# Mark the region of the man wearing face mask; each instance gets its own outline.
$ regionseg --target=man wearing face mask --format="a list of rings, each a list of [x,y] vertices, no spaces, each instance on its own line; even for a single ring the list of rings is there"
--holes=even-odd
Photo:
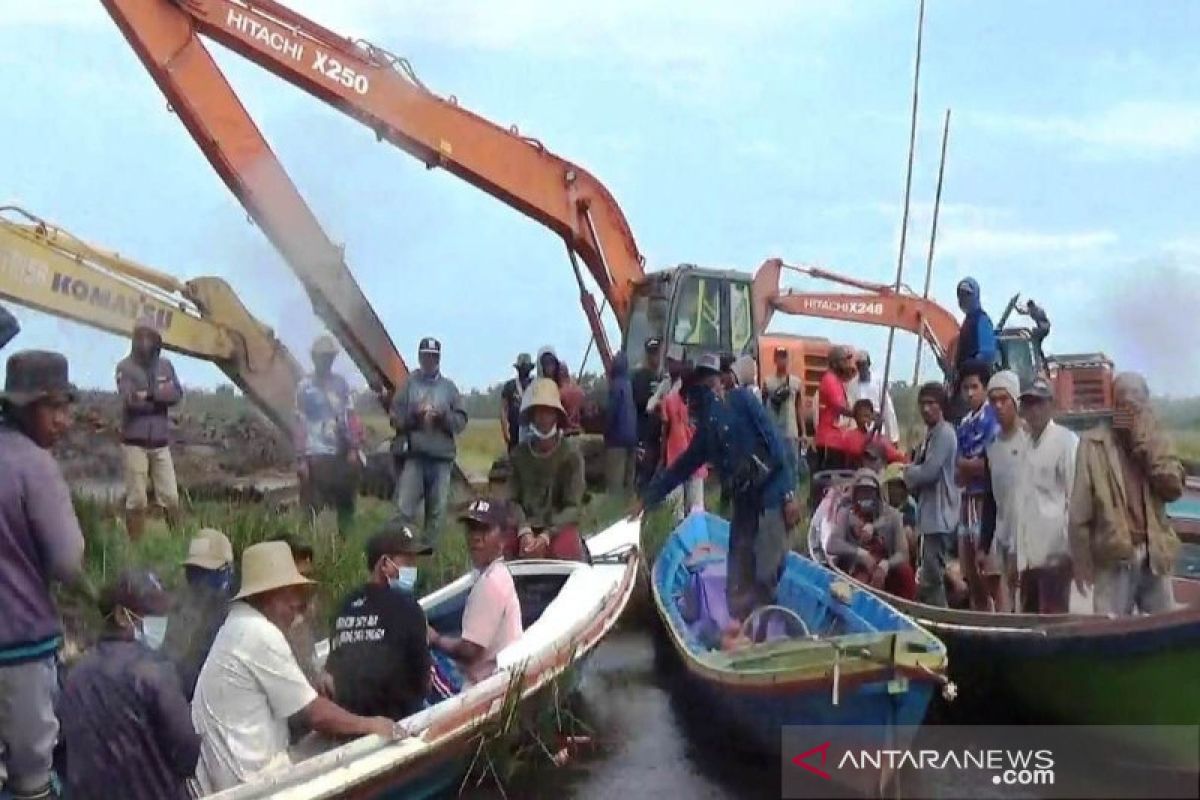
[[[155,576],[145,572],[126,572],[102,592],[98,603],[105,627],[100,642],[71,669],[58,704],[63,741],[69,755],[65,777],[65,794],[75,800],[97,800],[114,796],[114,791],[131,800],[185,800],[191,796],[185,781],[193,775],[199,754],[200,738],[193,730],[187,701],[181,690],[175,670],[153,652],[153,638],[170,600]]]
[[[381,716],[399,720],[420,710],[429,691],[431,658],[427,644],[427,620],[414,592],[418,574],[418,558],[432,554],[433,548],[396,517],[390,520],[366,543],[366,559],[369,575],[367,583],[344,598],[330,634],[331,651],[326,667],[337,702],[349,711],[366,716]]]
[[[914,570],[909,559],[908,543],[900,513],[883,502],[880,477],[871,469],[859,469],[856,474],[852,490],[850,507],[841,512],[826,548],[852,576],[875,587],[909,600],[915,599],[917,590]]]
[[[566,418],[557,383],[547,378],[540,378],[532,384],[522,418],[529,428],[529,439],[513,453],[510,495],[515,513],[518,536],[516,551],[508,556],[563,559],[584,561],[588,557],[578,529],[585,487],[583,458],[573,441],[563,437]]]
[[[186,583],[178,595],[167,622],[162,652],[176,667],[184,694],[191,700],[198,676],[219,629],[224,621],[232,591],[233,567],[233,550],[228,538],[220,531],[205,528],[190,541],[188,553],[183,563]]]
[[[290,767],[288,719],[300,714],[313,731],[335,738],[375,734],[390,740],[404,733],[389,718],[357,716],[318,694],[302,671],[285,636],[308,603],[314,582],[300,575],[286,541],[270,541],[248,546],[242,554],[241,591],[236,595],[199,677],[191,707],[193,725],[202,738],[196,781],[204,794],[215,793]]]

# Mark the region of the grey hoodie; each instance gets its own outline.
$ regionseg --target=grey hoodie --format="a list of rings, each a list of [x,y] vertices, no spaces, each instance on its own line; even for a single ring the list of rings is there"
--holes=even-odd
[[[955,483],[955,466],[957,451],[957,437],[953,426],[944,420],[928,432],[916,462],[904,470],[904,481],[909,490],[916,495],[918,504],[917,519],[918,530],[923,534],[956,532],[960,517],[961,492]]]

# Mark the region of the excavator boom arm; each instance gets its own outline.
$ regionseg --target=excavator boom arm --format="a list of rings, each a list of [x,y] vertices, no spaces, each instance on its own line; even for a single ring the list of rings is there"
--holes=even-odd
[[[643,262],[625,217],[607,189],[586,170],[549,152],[541,143],[493,123],[426,89],[406,61],[376,46],[343,38],[272,0],[102,0],[214,165],[305,281],[318,309],[328,293],[315,272],[328,269],[331,259],[308,259],[289,243],[292,228],[270,222],[274,206],[303,204],[195,33],[210,37],[371,128],[379,139],[385,139],[432,167],[441,167],[485,191],[557,233],[580,259],[605,295],[623,329],[627,323],[634,285],[644,277]],[[251,191],[255,171],[279,172],[269,180],[288,197],[286,203],[266,191]],[[355,331],[354,317],[339,322],[338,336]],[[598,314],[589,314],[589,321],[605,351]],[[316,228],[315,220],[305,220],[302,229]],[[586,309],[590,306],[581,282],[581,298]],[[379,352],[364,354],[364,359],[379,358]]]
[[[933,301],[907,292],[898,292],[886,285],[869,283],[816,268],[792,268],[814,278],[858,288],[858,292],[832,293],[780,291],[779,280],[784,265],[779,259],[772,259],[762,265],[754,280],[754,292],[759,333],[765,330],[774,312],[897,328],[916,334],[928,342],[943,372],[947,372],[959,332],[959,323],[951,313]]]
[[[268,329],[251,316],[226,282],[218,278],[200,278],[184,283],[108,251],[100,250],[46,223],[21,224],[0,217],[0,296],[26,307],[71,320],[117,335],[129,336],[137,322],[149,323],[162,334],[164,348],[216,364],[290,439],[295,423],[294,401],[297,382],[304,375],[299,364]]]

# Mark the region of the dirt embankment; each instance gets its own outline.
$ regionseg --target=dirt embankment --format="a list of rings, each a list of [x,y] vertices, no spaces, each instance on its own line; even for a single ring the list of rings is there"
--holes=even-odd
[[[231,397],[217,401],[209,394],[187,400],[171,413],[174,462],[180,486],[191,488],[214,484],[264,473],[290,472],[293,460],[291,443],[286,436],[241,398]],[[93,481],[97,482],[120,481],[122,474],[122,458],[120,446],[121,406],[116,394],[107,392],[84,392],[73,409],[74,425],[56,448],[55,453],[69,482]]]

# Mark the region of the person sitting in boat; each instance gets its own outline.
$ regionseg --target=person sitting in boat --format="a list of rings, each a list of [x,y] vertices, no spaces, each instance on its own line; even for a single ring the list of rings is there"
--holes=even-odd
[[[846,457],[851,463],[861,466],[870,466],[865,463],[869,446],[875,451],[871,454],[877,458],[881,456],[886,464],[901,464],[907,462],[907,457],[879,432],[873,430],[877,419],[876,411],[872,399],[863,398],[856,401],[853,406],[854,428],[843,434],[843,446]]]
[[[480,498],[472,501],[459,518],[465,525],[470,560],[478,576],[467,598],[459,637],[444,636],[430,627],[427,641],[436,650],[453,658],[461,671],[467,686],[481,682],[494,673],[497,667],[496,654],[519,639],[523,632],[520,602],[512,576],[503,560],[503,529],[509,522],[509,513],[503,501]]]
[[[757,607],[773,603],[785,555],[789,547],[789,530],[799,521],[800,507],[795,498],[796,476],[783,439],[762,405],[748,393],[733,391],[722,397],[720,362],[714,354],[701,355],[692,375],[694,382],[688,389],[688,399],[696,424],[695,435],[688,447],[673,463],[650,482],[630,512],[630,519],[638,519],[646,507],[654,507],[706,462],[715,466],[732,501],[733,511],[731,522],[726,591],[729,610],[735,619],[742,620]]]
[[[366,584],[350,593],[343,601],[330,636],[331,649],[322,683],[341,706],[356,714],[401,719],[422,709],[430,687],[431,662],[427,641],[427,623],[425,614],[414,593],[418,570],[418,557],[432,555],[433,547],[417,535],[396,515],[366,542],[366,561],[370,574]]]
[[[525,407],[521,413],[521,422],[529,431],[528,438],[515,449],[511,456],[510,494],[517,532],[517,542],[505,555],[509,558],[547,558],[586,561],[587,555],[578,527],[585,489],[584,464],[582,456],[574,442],[564,437],[566,414],[561,402],[559,387],[552,379],[538,378],[529,388]]]
[[[908,544],[899,512],[884,503],[879,475],[868,469],[861,469],[856,473],[851,493],[851,505],[839,517],[827,546],[827,553],[836,559],[839,565],[857,579],[905,599],[916,599],[915,575],[909,557]]]
[[[908,544],[910,561],[915,571],[917,567],[917,558],[919,551],[919,535],[917,529],[917,506],[911,497],[904,481],[902,464],[895,463],[887,465],[882,474],[882,480],[884,492],[884,498],[890,507],[900,513],[906,540]]]
[[[285,635],[307,604],[313,582],[299,574],[288,545],[280,540],[249,545],[242,554],[242,583],[199,676],[191,708],[192,723],[202,738],[196,780],[204,794],[216,793],[254,779],[264,773],[287,769],[290,764],[288,718],[300,713],[313,731],[333,737],[377,734],[389,740],[402,733],[389,718],[358,716],[319,695],[301,670]]]

